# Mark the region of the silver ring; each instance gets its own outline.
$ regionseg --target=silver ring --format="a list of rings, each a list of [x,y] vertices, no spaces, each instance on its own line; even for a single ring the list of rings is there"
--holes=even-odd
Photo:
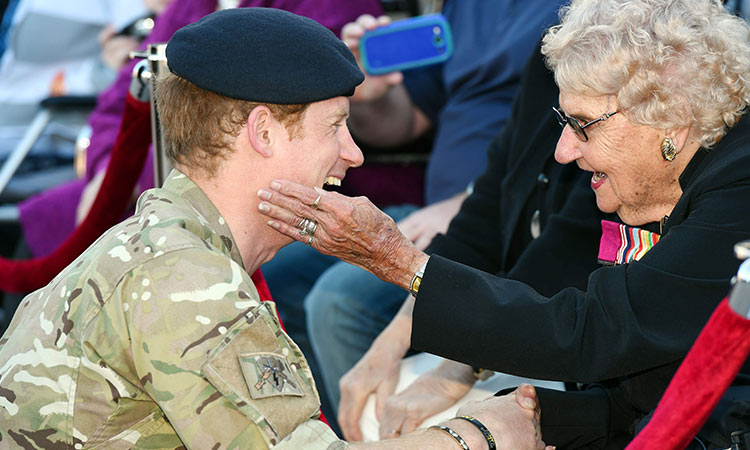
[[[304,236],[311,235],[315,233],[317,227],[317,223],[313,220],[308,218],[305,218],[300,221],[296,228],[300,229],[299,233]]]
[[[315,232],[317,227],[317,223],[310,219],[304,218],[300,223],[297,228],[300,229],[299,233],[303,236],[312,236]]]
[[[306,243],[307,246],[311,246],[314,240],[314,238],[313,236],[309,236],[309,237]]]
[[[311,206],[316,209],[319,209],[319,203],[321,199],[322,194],[319,194],[312,204]]]
[[[315,232],[317,228],[317,222],[311,220],[310,219],[306,226],[306,230],[307,232],[310,236],[314,235]]]

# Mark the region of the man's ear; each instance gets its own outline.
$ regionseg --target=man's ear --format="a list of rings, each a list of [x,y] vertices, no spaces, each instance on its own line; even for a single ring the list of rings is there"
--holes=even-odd
[[[253,109],[248,117],[247,125],[248,137],[253,148],[261,155],[266,158],[273,156],[274,137],[273,132],[274,119],[270,110],[267,106],[259,105]]]

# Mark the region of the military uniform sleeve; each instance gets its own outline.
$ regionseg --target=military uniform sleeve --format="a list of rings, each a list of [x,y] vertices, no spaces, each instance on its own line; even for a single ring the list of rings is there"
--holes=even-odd
[[[120,287],[123,296],[131,298],[128,314],[131,348],[135,369],[143,388],[162,410],[188,449],[249,448],[293,448],[326,449],[338,440],[329,428],[316,420],[319,413],[319,400],[307,363],[298,348],[279,327],[273,303],[261,303],[250,279],[241,266],[222,254],[201,249],[184,249],[162,255],[129,274]]]

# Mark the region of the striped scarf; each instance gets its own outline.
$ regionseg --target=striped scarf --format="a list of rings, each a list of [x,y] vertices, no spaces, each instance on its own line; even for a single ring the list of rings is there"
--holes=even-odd
[[[643,229],[622,224],[606,220],[601,220],[602,234],[598,258],[601,264],[610,265],[628,264],[632,261],[640,260],[660,239],[661,235]]]

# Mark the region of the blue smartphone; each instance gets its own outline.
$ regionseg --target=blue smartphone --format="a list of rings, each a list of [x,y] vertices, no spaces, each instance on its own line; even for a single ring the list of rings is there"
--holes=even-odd
[[[359,46],[361,61],[365,71],[370,75],[379,75],[396,71],[401,71],[443,62],[451,57],[453,50],[453,44],[450,26],[445,17],[439,13],[405,19],[365,33],[360,41]]]

